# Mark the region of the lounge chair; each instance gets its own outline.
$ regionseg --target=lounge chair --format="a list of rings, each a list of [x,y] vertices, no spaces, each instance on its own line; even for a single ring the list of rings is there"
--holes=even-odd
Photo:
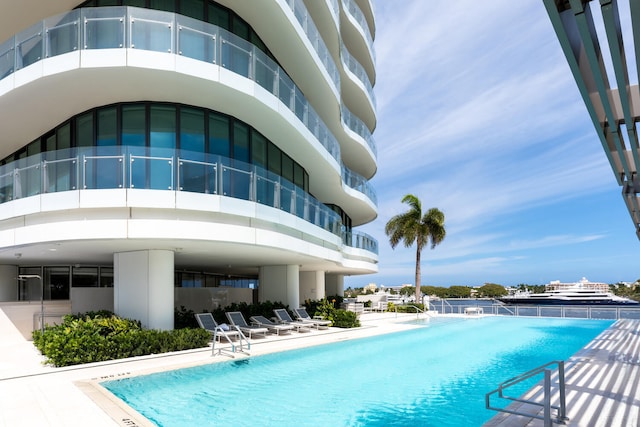
[[[251,316],[250,319],[254,324],[258,326],[265,327],[277,335],[284,333],[288,334],[294,329],[294,325],[280,324],[275,323],[263,316]]]
[[[298,319],[300,321],[315,325],[317,329],[323,328],[327,328],[331,325],[331,321],[319,318],[311,318],[304,307],[300,308],[294,309],[294,314]]]
[[[311,324],[306,322],[297,321],[293,320],[286,309],[273,309],[274,313],[280,322],[284,324],[290,325],[295,327],[297,332],[309,332]]]
[[[196,313],[195,316],[199,326],[212,334],[212,353],[216,353],[215,344],[216,340],[221,343],[223,336],[231,345],[231,351],[235,353],[236,351],[236,343],[231,339],[234,338],[239,345],[237,350],[241,352],[247,352],[250,348],[250,344],[240,329],[235,326],[229,326],[224,324],[218,325],[211,313]],[[244,350],[243,345],[243,340],[246,341],[247,347],[247,351]],[[225,349],[219,347],[218,354]]]
[[[252,326],[247,323],[242,313],[238,311],[239,312],[227,312],[225,313],[229,321],[232,325],[236,326],[245,334],[251,339],[253,335],[258,335],[262,334],[265,338],[268,331],[267,327],[257,326]]]

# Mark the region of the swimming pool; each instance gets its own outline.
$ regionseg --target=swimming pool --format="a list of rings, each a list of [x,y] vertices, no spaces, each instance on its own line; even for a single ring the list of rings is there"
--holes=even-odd
[[[488,317],[432,324],[410,331],[219,363],[106,382],[101,384],[153,422],[161,426],[374,426],[480,426],[496,413],[484,409],[484,396],[501,382],[552,360],[567,359],[612,324],[612,320],[598,320]]]

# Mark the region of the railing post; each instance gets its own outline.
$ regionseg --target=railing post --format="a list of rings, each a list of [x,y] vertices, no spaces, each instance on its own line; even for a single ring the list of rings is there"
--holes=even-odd
[[[558,417],[558,421],[563,422],[568,419],[566,416],[566,401],[565,380],[564,365],[564,361],[558,361],[558,376],[560,407]]]
[[[552,427],[551,414],[551,378],[550,380],[551,372],[549,369],[545,369],[544,372],[544,404],[543,402],[544,408],[544,427]]]

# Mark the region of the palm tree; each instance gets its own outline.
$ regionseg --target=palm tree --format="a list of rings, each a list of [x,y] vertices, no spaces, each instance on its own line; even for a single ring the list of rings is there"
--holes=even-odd
[[[446,235],[444,214],[438,208],[431,208],[423,216],[421,204],[420,200],[415,196],[411,194],[407,194],[402,198],[402,203],[406,203],[410,206],[410,210],[405,213],[396,215],[389,220],[385,227],[385,233],[389,236],[391,247],[395,249],[400,241],[404,242],[405,247],[411,247],[415,241],[417,245],[416,252],[415,282],[416,288],[416,303],[420,302],[421,293],[420,284],[421,272],[420,274],[421,251],[430,241],[432,250],[443,241]]]

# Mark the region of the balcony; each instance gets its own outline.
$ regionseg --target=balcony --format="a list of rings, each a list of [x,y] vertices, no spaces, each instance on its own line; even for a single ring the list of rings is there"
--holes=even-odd
[[[130,7],[105,7],[78,9],[46,19],[16,35],[0,45],[0,83],[17,71],[34,64],[41,60],[77,51],[93,51],[103,49],[135,49],[173,54],[220,66],[255,82],[280,100],[304,125],[332,157],[345,169],[341,159],[340,143],[287,74],[269,57],[252,44],[219,27],[173,13]],[[357,184],[356,190],[366,187],[365,195],[375,195],[374,188],[367,182]],[[343,121],[360,135],[364,131],[355,121],[348,118]],[[375,143],[369,134],[362,135],[370,146]]]
[[[224,157],[180,150],[138,147],[117,146],[113,147],[89,147],[52,151],[18,160],[0,167],[0,205],[15,200],[42,194],[78,190],[119,189],[138,189],[193,192],[219,195],[259,203],[291,214],[340,237],[345,245],[377,253],[377,241],[358,232],[345,231],[339,215],[299,187],[285,179],[260,167]]]

